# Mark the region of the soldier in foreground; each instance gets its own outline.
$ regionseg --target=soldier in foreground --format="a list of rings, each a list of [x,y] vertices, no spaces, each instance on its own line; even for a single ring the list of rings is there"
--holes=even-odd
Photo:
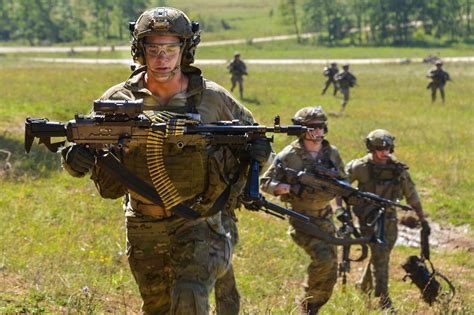
[[[332,219],[332,209],[329,202],[336,196],[327,192],[306,188],[294,190],[284,172],[279,164],[297,171],[307,170],[311,171],[316,164],[338,172],[344,177],[344,165],[337,149],[324,139],[328,131],[327,122],[327,117],[322,108],[318,107],[306,107],[298,111],[292,119],[294,124],[302,125],[315,129],[306,133],[286,147],[277,156],[272,165],[263,176],[261,182],[261,187],[263,191],[276,196],[280,196],[281,201],[290,203],[293,210],[315,218],[315,224],[323,231],[334,236],[335,226]],[[336,246],[320,240],[301,231],[293,226],[294,221],[290,219],[290,235],[297,245],[302,247],[311,258],[311,262],[307,269],[307,277],[304,287],[304,295],[301,301],[304,314],[317,314],[319,309],[330,299],[334,286],[337,280],[337,253]],[[339,207],[343,206],[341,201],[338,197],[336,201]]]
[[[427,85],[427,89],[431,89],[431,94],[432,102],[435,102],[436,98],[436,91],[439,89],[443,104],[445,101],[445,93],[444,88],[447,82],[451,80],[450,76],[447,72],[442,69],[443,64],[441,60],[437,60],[435,63],[435,68],[428,70],[427,77],[431,79],[431,82]]]
[[[338,89],[335,79],[335,76],[339,73],[339,69],[337,67],[337,63],[333,62],[332,62],[329,67],[325,67],[323,73],[324,76],[327,77],[324,87],[321,93],[323,96],[331,84],[334,86],[333,95],[334,96],[336,96]]]
[[[352,88],[356,85],[357,81],[355,76],[351,73],[349,71],[349,64],[344,64],[343,67],[343,71],[339,73],[335,76],[335,80],[337,84],[338,89],[340,90],[343,95],[343,100],[341,104],[341,108],[340,113],[343,113],[348,102],[350,97],[350,88]]]
[[[138,285],[143,302],[142,311],[146,314],[209,314],[208,298],[217,278],[225,276],[231,263],[232,247],[221,222],[221,211],[225,205],[217,201],[228,184],[232,186],[232,192],[238,194],[245,183],[245,176],[238,176],[241,155],[227,146],[213,146],[202,139],[177,136],[175,140],[166,138],[162,147],[164,163],[169,183],[164,177],[159,179],[176,188],[184,205],[201,215],[198,219],[187,220],[131,191],[105,173],[95,162],[93,154],[84,145],[71,145],[62,150],[63,166],[72,176],[81,177],[89,172],[103,198],[117,198],[124,196],[127,237],[127,255],[131,270]],[[200,40],[198,23],[191,22],[182,11],[172,8],[159,7],[145,11],[131,27],[133,41],[131,50],[135,63],[140,65],[127,80],[110,88],[102,95],[101,99],[124,100],[144,99],[145,113],[151,120],[166,117],[164,111],[189,115],[205,124],[222,120],[238,120],[242,124],[251,124],[255,122],[250,112],[236,101],[225,89],[213,82],[203,78],[199,69],[192,66],[196,47]],[[136,143],[116,153],[123,165],[147,183],[153,184],[147,160],[147,144]],[[249,153],[250,157],[263,163],[272,149],[267,141],[251,144]],[[218,309],[233,309],[220,306],[217,300]]]
[[[231,74],[231,92],[233,92],[236,85],[238,82],[239,92],[240,98],[243,99],[243,77],[244,75],[248,75],[245,63],[240,59],[240,54],[241,53],[237,52],[234,55],[234,59],[228,64],[227,68]]]
[[[366,146],[369,153],[364,157],[350,161],[346,166],[346,172],[351,182],[357,181],[359,190],[376,194],[384,198],[397,202],[405,197],[406,201],[415,211],[422,224],[427,225],[427,223],[415,185],[410,176],[406,165],[398,161],[393,154],[395,137],[385,130],[378,129],[369,133],[366,139]],[[395,208],[387,208],[385,216],[385,231],[384,236],[386,244],[380,244],[370,243],[371,254],[369,262],[365,269],[359,285],[362,290],[367,293],[373,292],[374,296],[378,298],[380,306],[385,309],[393,308],[389,293],[388,285],[389,275],[389,264],[390,254],[395,244],[398,232],[397,223],[397,214]],[[367,207],[356,207],[352,209],[362,223],[371,209]],[[362,235],[371,235],[372,231],[360,223]]]

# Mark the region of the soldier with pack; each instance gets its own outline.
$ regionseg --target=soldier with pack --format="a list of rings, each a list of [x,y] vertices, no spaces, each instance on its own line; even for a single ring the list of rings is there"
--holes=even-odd
[[[231,74],[231,92],[233,92],[236,85],[238,82],[240,98],[243,99],[243,77],[244,75],[248,75],[247,70],[245,63],[241,60],[241,56],[239,52],[234,53],[234,58],[227,66],[227,68]]]
[[[259,141],[251,144],[247,152],[233,150],[229,147],[211,145],[203,138],[183,135],[165,139],[162,147],[165,173],[159,179],[169,187],[175,187],[183,205],[200,216],[196,219],[185,219],[131,191],[115,180],[97,165],[93,154],[84,145],[70,145],[62,150],[63,166],[72,176],[81,177],[89,172],[101,196],[105,198],[117,198],[124,196],[127,238],[127,253],[129,264],[143,300],[142,311],[146,314],[209,314],[209,294],[218,278],[225,277],[231,263],[232,245],[221,222],[221,210],[225,208],[226,201],[220,198],[225,190],[232,187],[229,200],[241,193],[246,181],[245,175],[238,174],[243,153],[263,163],[269,156],[271,148],[267,141]],[[145,11],[136,22],[130,24],[133,39],[131,49],[134,61],[140,65],[127,80],[110,88],[102,95],[101,99],[122,100],[144,99],[144,114],[152,121],[167,119],[171,113],[185,114],[206,124],[216,121],[238,120],[242,124],[249,125],[255,123],[251,113],[234,99],[224,88],[202,77],[200,70],[193,66],[195,50],[200,40],[199,24],[191,21],[182,11],[167,7],[159,7]],[[148,184],[153,184],[147,159],[147,144],[133,143],[125,148],[115,148],[115,153],[123,165]],[[217,300],[218,309],[233,309],[224,303],[239,303],[231,299]]]
[[[365,141],[368,152],[366,156],[351,161],[345,166],[350,182],[357,181],[359,190],[376,194],[384,198],[394,201],[398,201],[405,198],[407,203],[413,208],[422,224],[427,224],[418,193],[408,171],[408,167],[397,160],[393,154],[395,137],[385,130],[377,129],[369,133]],[[397,225],[397,214],[395,208],[387,208],[385,215],[385,244],[370,243],[371,254],[369,262],[365,269],[359,285],[361,290],[367,293],[371,293],[379,299],[379,305],[385,309],[393,308],[389,293],[388,285],[389,275],[389,264],[390,254],[396,242],[398,230]],[[353,211],[358,218],[360,222],[366,222],[368,213],[373,209],[362,206],[354,206]],[[361,223],[361,231],[363,235],[368,236],[374,231]]]
[[[447,72],[442,69],[443,63],[440,59],[435,62],[435,68],[428,70],[427,77],[431,79],[431,82],[427,85],[427,89],[431,89],[431,94],[432,102],[435,102],[436,98],[436,92],[439,88],[443,104],[445,101],[445,93],[444,88],[447,82],[451,80],[450,76]]]
[[[327,90],[331,84],[334,86],[333,96],[336,96],[338,89],[335,79],[335,76],[339,73],[339,69],[337,67],[337,63],[333,62],[332,62],[329,67],[325,67],[323,73],[324,76],[327,77],[324,88],[323,89],[321,95],[324,95]]]
[[[271,167],[266,171],[261,180],[261,189],[271,195],[280,196],[281,201],[288,202],[293,210],[314,218],[314,222],[322,231],[335,235],[335,226],[333,222],[330,201],[336,197],[332,194],[324,191],[315,191],[309,188],[299,189],[296,193],[289,183],[290,181],[280,164],[284,167],[290,168],[296,171],[311,170],[316,166],[321,166],[337,172],[345,178],[344,165],[337,149],[324,139],[328,131],[327,122],[327,116],[321,107],[306,107],[299,110],[292,119],[294,124],[307,126],[315,129],[307,132],[283,149],[276,157]],[[335,245],[329,244],[305,233],[294,226],[294,221],[290,218],[290,235],[297,245],[303,248],[311,258],[311,262],[307,269],[307,277],[304,287],[304,294],[301,300],[304,314],[317,314],[319,309],[329,300],[337,280],[337,251]],[[337,205],[341,207],[343,202],[340,198],[336,198]]]
[[[350,89],[354,87],[357,83],[356,77],[351,73],[349,71],[349,64],[344,64],[343,67],[343,71],[339,73],[335,76],[336,85],[343,95],[343,100],[341,106],[341,111],[339,112],[343,113],[347,104],[349,99]]]

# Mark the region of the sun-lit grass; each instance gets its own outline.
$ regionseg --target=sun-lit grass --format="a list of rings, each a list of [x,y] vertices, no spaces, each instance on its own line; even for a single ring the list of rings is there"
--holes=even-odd
[[[118,313],[138,313],[140,301],[124,255],[124,227],[120,200],[101,200],[90,180],[72,178],[60,170],[58,156],[35,144],[30,155],[23,154],[23,121],[26,116],[46,117],[62,121],[71,119],[76,112],[85,113],[106,88],[125,79],[131,71],[125,66],[105,66],[28,63],[24,61],[12,62],[8,57],[1,62],[0,149],[12,151],[12,172],[1,173],[0,225],[0,313],[36,312],[55,313],[67,312]],[[346,116],[330,118],[328,139],[338,147],[345,161],[365,154],[363,139],[373,128],[386,128],[396,135],[396,155],[408,164],[421,195],[424,206],[431,218],[440,222],[473,225],[471,199],[474,179],[471,149],[474,145],[472,86],[473,64],[447,64],[446,68],[455,80],[447,85],[447,102],[431,104],[429,93],[425,88],[427,66],[420,64],[403,65],[355,66],[351,69],[358,78],[359,86],[353,89]],[[295,303],[309,258],[286,235],[287,223],[261,213],[239,211],[241,240],[234,257],[236,273],[243,298],[242,310],[249,313],[297,314]],[[320,66],[251,66],[245,81],[245,98],[242,102],[251,109],[259,122],[271,125],[276,114],[282,115],[282,123],[290,123],[290,118],[301,106],[322,105],[328,113],[338,112],[341,99],[320,95],[323,79]],[[468,313],[474,306],[472,252],[435,250],[432,258],[439,269],[453,279],[459,293],[450,310]],[[402,281],[403,274],[399,266],[406,256],[418,253],[415,249],[397,247],[392,260],[391,286],[393,298],[401,313],[428,313],[430,309],[421,302],[414,286]],[[349,283],[344,293],[339,282],[333,297],[324,310],[323,314],[353,313],[376,314],[364,297],[352,287],[361,272],[362,264],[354,264]],[[229,88],[229,77],[224,66],[207,66],[202,68],[207,77]],[[276,135],[274,149],[280,150],[293,139]],[[0,154],[0,168],[3,161]]]

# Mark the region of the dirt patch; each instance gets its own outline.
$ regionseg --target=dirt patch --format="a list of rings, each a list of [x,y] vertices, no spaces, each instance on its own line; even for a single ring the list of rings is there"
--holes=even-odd
[[[441,225],[435,222],[430,222],[431,231],[430,240],[430,248],[449,249],[461,249],[474,253],[474,238],[469,237],[470,230],[468,225],[457,227],[446,224]],[[411,229],[403,225],[399,225],[399,233],[397,241],[397,245],[403,245],[413,247],[420,247],[420,228]]]

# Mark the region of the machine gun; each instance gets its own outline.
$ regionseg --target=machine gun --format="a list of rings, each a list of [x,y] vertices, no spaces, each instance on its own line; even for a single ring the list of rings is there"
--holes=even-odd
[[[109,148],[113,146],[120,148],[131,142],[138,143],[146,143],[150,131],[157,131],[164,132],[167,137],[178,135],[201,135],[208,139],[210,144],[245,145],[259,138],[265,138],[271,142],[274,138],[267,138],[265,133],[284,133],[288,135],[298,135],[310,130],[306,127],[298,125],[281,126],[279,116],[275,117],[274,127],[269,127],[258,125],[240,125],[238,121],[220,121],[205,125],[194,119],[190,116],[164,112],[161,117],[161,122],[154,122],[143,114],[143,100],[130,101],[98,100],[94,102],[93,112],[88,115],[76,114],[74,119],[66,123],[58,122],[51,122],[45,118],[27,118],[25,122],[25,151],[29,152],[35,138],[39,138],[39,143],[43,143],[51,152],[57,152],[60,147],[64,146],[65,141],[52,143],[51,138],[60,137],[77,144],[84,144],[97,149]]]
[[[374,209],[366,216],[364,224],[369,227],[373,228],[377,231],[377,242],[384,243],[384,224],[385,210],[390,207],[398,208],[406,211],[413,210],[410,206],[403,205],[397,202],[383,198],[378,195],[368,192],[363,192],[353,187],[346,181],[336,172],[318,165],[315,166],[312,173],[305,170],[299,172],[290,168],[285,167],[282,163],[278,163],[277,167],[283,171],[286,176],[287,181],[291,186],[291,192],[298,196],[305,190],[309,190],[310,192],[323,191],[339,196],[349,205],[356,206],[361,206],[365,205],[372,206]]]
[[[93,113],[86,115],[75,115],[75,119],[66,123],[58,122],[52,122],[44,118],[27,118],[25,124],[25,150],[29,152],[35,139],[39,138],[39,143],[45,144],[50,151],[55,152],[65,145],[66,141],[87,146],[94,150],[97,165],[130,190],[135,192],[156,204],[165,208],[176,214],[188,219],[195,219],[201,215],[178,201],[170,205],[165,203],[162,197],[158,192],[160,187],[151,185],[143,181],[125,167],[121,163],[113,153],[114,149],[123,149],[130,143],[148,143],[151,134],[160,133],[160,139],[183,135],[198,136],[206,139],[210,145],[224,145],[237,146],[245,149],[249,143],[258,139],[265,139],[272,142],[274,137],[267,137],[266,133],[284,133],[288,135],[299,135],[312,129],[298,125],[281,126],[279,116],[275,117],[274,127],[255,125],[250,126],[240,125],[238,121],[222,121],[210,124],[203,124],[189,115],[182,115],[166,112],[159,112],[159,117],[151,119],[143,113],[143,101],[104,101],[100,100],[94,102]],[[271,203],[265,200],[259,192],[259,162],[252,160],[249,167],[248,188],[243,199],[246,205],[254,210],[260,209],[278,216],[289,216],[296,219],[303,228],[316,237],[340,245],[356,244],[369,242],[370,238],[344,240],[335,238],[319,230],[316,225],[312,224],[309,217]],[[214,210],[227,197],[223,193],[208,212]],[[67,139],[53,144],[51,139],[59,137]]]

